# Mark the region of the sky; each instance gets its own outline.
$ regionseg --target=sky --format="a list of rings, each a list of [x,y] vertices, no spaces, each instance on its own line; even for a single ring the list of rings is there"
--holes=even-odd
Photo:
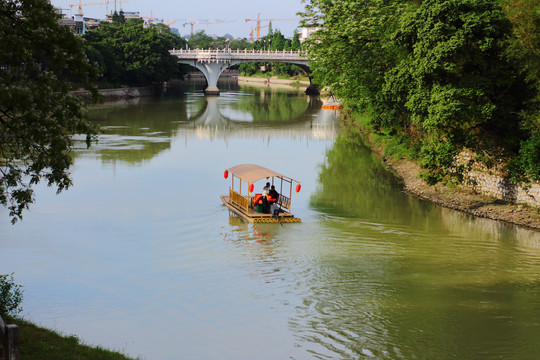
[[[299,18],[296,14],[305,8],[301,0],[279,0],[265,1],[231,0],[193,0],[189,1],[175,0],[117,0],[116,9],[126,12],[139,12],[141,16],[151,17],[162,19],[167,23],[177,22],[169,26],[178,28],[181,35],[188,35],[191,30],[191,25],[182,26],[183,23],[195,21],[226,20],[236,20],[232,22],[213,24],[194,24],[194,32],[204,30],[207,34],[222,36],[228,33],[237,38],[249,38],[252,27],[256,28],[256,21],[245,22],[245,19],[256,19],[259,12],[261,19],[288,19]],[[108,0],[108,5],[104,5],[107,0],[81,0],[84,17],[104,19],[107,12],[114,11],[115,7],[115,0]],[[274,20],[271,27],[275,30],[279,29],[285,37],[292,37],[295,29],[299,27],[299,20]],[[63,9],[63,13],[70,17],[77,13],[77,6],[80,0],[50,0],[53,6]],[[261,36],[266,35],[268,31],[268,27],[261,29]],[[268,25],[268,21],[262,21],[261,26]],[[103,4],[83,6],[85,4],[99,4]],[[69,7],[72,3],[75,7]]]

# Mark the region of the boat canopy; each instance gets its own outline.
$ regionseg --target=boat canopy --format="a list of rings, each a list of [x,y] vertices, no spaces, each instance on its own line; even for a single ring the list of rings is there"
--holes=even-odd
[[[291,181],[299,182],[287,176],[281,174],[272,170],[258,165],[252,164],[241,164],[228,169],[229,172],[238,178],[248,183],[253,183],[264,178],[274,177],[278,177],[283,179],[287,179]]]

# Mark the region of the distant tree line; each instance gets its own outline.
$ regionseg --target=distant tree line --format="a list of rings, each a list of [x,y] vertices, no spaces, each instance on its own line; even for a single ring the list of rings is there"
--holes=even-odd
[[[399,0],[335,1],[309,0],[303,14],[303,26],[319,28],[308,42],[307,48],[315,82],[343,100],[349,112],[364,122],[364,126],[385,141],[389,148],[403,148],[425,168],[423,176],[428,182],[459,181],[465,169],[456,169],[453,165],[454,156],[463,148],[473,149],[486,164],[500,158],[507,159],[509,173],[514,181],[540,180],[540,3],[536,0],[425,0],[421,1]]]
[[[229,48],[234,50],[239,49],[244,49],[249,48],[250,44],[247,38],[242,38],[236,39],[229,35],[223,36],[211,36],[207,34],[204,30],[202,30],[195,33],[189,37],[188,44],[189,49],[224,49]]]
[[[273,31],[270,23],[268,34],[260,39],[253,42],[248,49],[261,50],[291,50],[296,51],[301,50],[301,44],[299,40],[299,36],[296,31],[292,39],[293,40],[285,38],[280,30]],[[264,72],[269,76],[285,76],[306,75],[305,71],[296,65],[284,63],[269,63],[264,68]],[[262,63],[247,63],[239,65],[239,70],[245,75],[249,76],[261,72]]]
[[[91,63],[96,64],[102,72],[99,81],[103,84],[108,84],[112,86],[117,86],[121,84],[130,85],[145,85],[153,83],[160,83],[171,79],[183,77],[182,67],[178,65],[176,58],[168,53],[170,49],[177,48],[184,48],[186,40],[170,32],[170,28],[163,24],[145,24],[142,19],[130,19],[126,21],[122,13],[114,13],[113,23],[102,23],[100,27],[92,31],[87,32],[84,36],[84,44],[86,53]]]

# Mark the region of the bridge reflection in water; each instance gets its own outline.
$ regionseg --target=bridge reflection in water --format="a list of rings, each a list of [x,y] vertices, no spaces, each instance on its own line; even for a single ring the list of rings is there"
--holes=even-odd
[[[252,139],[267,145],[272,141],[295,139],[308,144],[317,141],[333,141],[337,136],[339,129],[339,121],[334,110],[321,110],[321,102],[313,97],[304,95],[301,90],[274,89],[265,87],[239,86],[236,82],[221,81],[220,85],[229,89],[219,97],[206,97],[199,90],[205,83],[191,81],[184,85],[179,96],[171,98],[152,99],[138,98],[127,101],[111,102],[92,107],[88,118],[100,125],[99,142],[87,150],[83,137],[77,138],[74,156],[93,153],[105,163],[121,162],[135,164],[150,160],[159,154],[170,149],[173,142],[189,144],[199,141],[222,141],[227,145],[237,139]]]
[[[177,129],[176,136],[187,140],[192,139],[197,140],[201,139],[222,140],[226,142],[230,139],[259,139],[262,143],[275,139],[290,139],[310,141],[334,140],[337,135],[339,127],[335,111],[329,110],[322,110],[319,101],[306,96],[306,106],[305,111],[292,118],[286,119],[278,125],[274,122],[257,121],[251,113],[232,108],[233,103],[229,102],[226,97],[201,97],[205,102],[196,101],[188,105],[186,110],[188,121]],[[311,118],[307,122],[306,118]]]

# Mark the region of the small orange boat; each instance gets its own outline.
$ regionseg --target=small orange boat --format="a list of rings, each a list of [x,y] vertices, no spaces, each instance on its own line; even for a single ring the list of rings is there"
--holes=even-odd
[[[291,199],[294,186],[296,192],[299,192],[301,188],[300,182],[274,171],[258,165],[252,164],[241,164],[225,170],[224,177],[228,178],[231,174],[232,182],[228,195],[220,195],[225,206],[234,213],[250,223],[290,223],[301,222],[301,219],[294,216],[291,212]],[[264,213],[259,205],[254,200],[260,198],[261,194],[254,194],[255,182],[264,179],[276,187],[276,191],[279,187],[279,196],[271,206],[271,213]],[[235,189],[235,179],[236,181],[237,189]]]
[[[337,110],[341,108],[341,104],[339,103],[335,103],[331,104],[326,104],[322,105],[322,109]]]

